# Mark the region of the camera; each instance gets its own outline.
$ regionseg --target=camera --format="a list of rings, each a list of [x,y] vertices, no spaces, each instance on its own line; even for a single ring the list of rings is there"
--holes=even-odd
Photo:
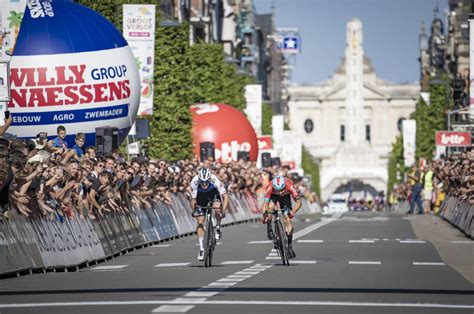
[[[39,136],[40,141],[44,143],[47,139],[47,132],[41,132],[40,131]]]

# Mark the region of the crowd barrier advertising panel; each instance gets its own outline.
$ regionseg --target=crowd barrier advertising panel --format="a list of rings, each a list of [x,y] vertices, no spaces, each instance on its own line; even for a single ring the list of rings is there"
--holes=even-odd
[[[171,205],[163,202],[151,202],[151,207],[145,208],[140,208],[135,204],[130,207],[127,213],[106,213],[92,220],[77,217],[72,219],[66,217],[63,222],[40,219],[25,218],[13,213],[8,221],[0,219],[0,275],[33,269],[38,270],[72,267],[103,259],[128,250],[141,245],[153,243],[165,239],[194,232],[196,228],[195,220],[191,215],[190,199],[183,193],[172,194]],[[261,202],[250,192],[229,193],[229,208],[223,223],[226,224],[253,219],[260,217]],[[301,210],[306,211],[307,203]]]
[[[474,238],[474,205],[470,205],[467,201],[460,201],[454,197],[448,197],[443,203],[440,209],[440,216],[447,220],[462,231],[471,238]]]

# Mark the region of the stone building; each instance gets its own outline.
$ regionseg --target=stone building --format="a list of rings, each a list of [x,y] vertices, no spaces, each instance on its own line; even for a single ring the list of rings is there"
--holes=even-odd
[[[396,84],[385,81],[378,77],[369,59],[364,55],[362,25],[361,20],[353,19],[347,23],[345,55],[340,65],[330,79],[320,84],[311,86],[294,86],[289,89],[289,123],[291,128],[302,140],[304,145],[315,159],[319,161],[321,166],[321,188],[322,198],[326,199],[341,186],[351,187],[351,183],[360,186],[371,187],[368,192],[385,191],[388,179],[387,166],[392,144],[397,136],[402,119],[408,118],[415,109],[415,105],[419,95],[419,84]]]

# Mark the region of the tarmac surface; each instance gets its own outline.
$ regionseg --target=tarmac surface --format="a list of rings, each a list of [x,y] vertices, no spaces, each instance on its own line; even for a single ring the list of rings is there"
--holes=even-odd
[[[343,215],[325,216],[298,216],[295,220],[295,234],[294,247],[297,257],[284,267],[266,237],[265,225],[257,223],[242,224],[223,228],[223,236],[216,249],[213,268],[206,268],[196,258],[198,248],[195,236],[171,241],[136,251],[101,264],[82,269],[78,272],[37,274],[0,280],[0,313],[227,313],[348,313],[474,313],[474,286],[472,280],[474,269],[474,241],[462,236],[445,222],[429,216],[407,216],[395,213],[350,212]]]

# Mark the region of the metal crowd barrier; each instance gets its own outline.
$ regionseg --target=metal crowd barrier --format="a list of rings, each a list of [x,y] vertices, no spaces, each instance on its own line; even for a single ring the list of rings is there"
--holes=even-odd
[[[139,208],[133,205],[127,214],[119,213],[107,213],[95,220],[83,219],[78,217],[71,219],[65,218],[63,222],[40,219],[31,219],[16,215],[7,221],[0,219],[0,276],[19,275],[25,273],[51,271],[64,271],[73,270],[108,259],[134,249],[194,232],[196,227],[195,222],[191,215],[190,203],[184,193],[177,193],[172,196],[171,204],[160,202],[153,203],[152,208]],[[254,219],[260,216],[258,200],[250,192],[230,193],[230,200],[229,209],[222,224],[229,224]]]
[[[471,238],[474,238],[474,205],[470,205],[467,201],[461,201],[454,197],[448,196],[442,204],[440,210],[439,215],[446,220],[458,228]]]

